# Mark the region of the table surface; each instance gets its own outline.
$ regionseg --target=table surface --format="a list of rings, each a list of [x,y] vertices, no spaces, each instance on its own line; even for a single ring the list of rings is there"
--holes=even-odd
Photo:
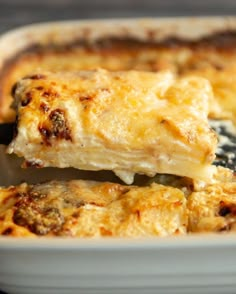
[[[27,24],[45,21],[57,20],[74,19],[105,18],[132,17],[159,16],[180,16],[189,15],[193,16],[202,15],[236,15],[236,0],[199,0],[195,1],[187,0],[121,0],[78,0],[42,0],[38,1],[30,0],[0,0],[0,34],[11,29]],[[1,290],[0,294],[4,294]]]

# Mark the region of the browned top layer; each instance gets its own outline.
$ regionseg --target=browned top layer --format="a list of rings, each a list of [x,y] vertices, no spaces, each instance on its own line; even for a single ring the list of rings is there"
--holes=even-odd
[[[15,116],[14,111],[9,109],[12,99],[10,94],[12,86],[15,82],[24,76],[36,71],[38,68],[52,71],[92,69],[101,67],[110,70],[129,70],[131,69],[153,71],[159,71],[165,69],[169,69],[180,75],[193,74],[198,75],[202,75],[214,81],[218,74],[226,73],[226,78],[223,77],[223,87],[232,90],[231,84],[225,84],[228,76],[232,76],[236,66],[236,31],[224,31],[203,38],[198,40],[190,40],[178,39],[174,36],[159,42],[153,41],[152,34],[150,33],[147,41],[128,38],[109,38],[99,39],[95,41],[83,40],[77,40],[72,43],[61,45],[49,44],[45,46],[34,44],[24,50],[6,62],[0,74],[0,120],[5,121],[13,121]],[[218,94],[216,85],[217,98],[222,99],[222,93]],[[223,103],[224,109],[228,110],[227,103]]]
[[[187,220],[186,200],[182,191],[178,189],[155,184],[147,187],[124,186],[117,184],[102,182],[77,181],[61,182],[56,181],[32,186],[25,184],[18,186],[0,189],[0,235],[19,237],[54,236],[85,237],[125,236],[129,237],[156,236],[177,235],[186,233]]]
[[[229,182],[219,182],[203,187],[194,187],[187,181],[171,177],[166,179],[165,185],[153,183],[145,187],[129,186],[106,182],[96,182],[79,180],[67,181],[53,181],[41,184],[33,185],[22,184],[18,186],[11,186],[7,188],[0,188],[0,236],[25,237],[53,236],[80,237],[105,237],[109,236],[120,237],[131,237],[179,235],[200,232],[235,232],[236,226],[236,183],[228,178]]]

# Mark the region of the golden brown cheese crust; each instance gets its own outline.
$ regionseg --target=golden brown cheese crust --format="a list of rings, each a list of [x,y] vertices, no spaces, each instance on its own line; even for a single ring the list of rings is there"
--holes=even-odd
[[[14,92],[17,105],[18,124],[16,137],[8,148],[9,153],[14,153],[24,157],[29,164],[41,167],[51,166],[58,167],[72,167],[88,170],[112,170],[127,183],[132,183],[134,174],[138,173],[153,176],[157,173],[167,173],[199,179],[210,180],[215,170],[211,164],[214,160],[217,141],[215,133],[211,130],[207,119],[210,101],[213,100],[210,86],[206,80],[192,77],[179,79],[175,79],[170,72],[156,73],[136,71],[122,72],[109,72],[105,70],[52,73],[39,73],[19,81]]]
[[[196,185],[188,179],[166,176],[162,179],[158,178],[154,179],[164,183],[164,185],[155,183],[148,184],[144,187],[122,185],[115,183],[79,180],[65,181],[53,181],[41,184],[31,185],[23,184],[6,188],[0,188],[0,236],[25,237],[55,236],[72,237],[140,237],[182,235],[195,233],[230,232],[235,232],[236,210],[236,186],[235,177],[221,167],[218,172],[218,178],[216,184]]]
[[[13,121],[15,117],[14,111],[9,108],[12,101],[11,94],[11,89],[15,82],[39,68],[51,71],[58,71],[103,68],[116,71],[136,69],[135,70],[151,71],[170,70],[181,76],[187,75],[191,73],[202,75],[208,77],[214,83],[213,87],[217,98],[230,117],[236,117],[234,97],[235,96],[234,83],[227,81],[233,79],[231,68],[236,66],[236,36],[235,32],[221,32],[198,40],[192,41],[188,41],[172,38],[158,42],[146,41],[141,41],[133,39],[110,39],[106,38],[92,42],[80,41],[62,46],[34,46],[25,50],[11,60],[7,62],[0,75],[0,121]],[[211,114],[213,117],[217,117],[221,114],[219,112]],[[222,91],[222,82],[224,91]],[[218,75],[220,75],[218,83]]]
[[[45,236],[160,236],[191,232],[214,232],[235,231],[235,197],[236,192],[235,183],[227,183],[223,174],[224,183],[203,187],[197,182],[195,187],[198,191],[191,192],[191,189],[183,187],[183,191],[187,191],[188,198],[183,200],[182,191],[168,187],[164,188],[155,184],[151,187],[142,188],[121,186],[116,184],[105,183],[101,184],[81,181],[65,182],[53,182],[42,185],[30,186],[23,184],[17,187],[0,188],[0,235],[32,237]],[[101,40],[92,44],[74,44],[65,48],[55,47],[32,48],[23,52],[13,60],[9,61],[1,72],[0,81],[0,121],[13,121],[15,117],[15,112],[9,109],[12,99],[10,93],[13,84],[23,77],[33,72],[39,67],[43,69],[56,71],[67,70],[92,69],[101,67],[113,70],[127,70],[134,69],[138,70],[157,71],[169,69],[179,76],[199,75],[208,78],[212,84],[214,93],[223,110],[212,107],[209,114],[212,117],[228,117],[235,122],[236,112],[235,94],[236,42],[236,34],[227,32],[204,39],[198,40],[192,43],[174,39],[158,44],[147,42],[141,43],[136,40]],[[55,131],[65,138],[69,138],[66,131],[61,132],[61,124]],[[47,107],[42,104],[42,109],[47,112]],[[56,116],[61,118],[61,113],[56,111]],[[172,196],[166,199],[167,194]],[[135,196],[129,197],[134,192]]]
[[[81,237],[103,237],[107,236],[122,237],[161,236],[186,234],[186,230],[188,217],[186,206],[186,200],[182,191],[178,189],[155,184],[146,187],[124,186],[118,184],[93,182],[78,180],[67,182],[59,182],[55,181],[43,184],[33,185],[22,184],[18,186],[0,189],[0,235],[19,237],[56,236]]]

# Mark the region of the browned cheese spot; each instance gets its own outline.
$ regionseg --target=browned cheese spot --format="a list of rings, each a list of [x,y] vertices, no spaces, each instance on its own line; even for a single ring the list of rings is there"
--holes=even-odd
[[[60,96],[59,93],[58,93],[55,91],[51,89],[47,89],[49,90],[45,90],[42,94],[43,97],[46,98],[54,98],[52,99],[57,98]]]
[[[50,112],[49,118],[52,123],[52,135],[58,138],[67,140],[71,140],[70,130],[69,129],[67,125],[67,121],[66,120],[64,111],[60,109],[56,109]]]
[[[81,199],[70,197],[68,196],[64,198],[64,206],[67,207],[79,208],[85,205],[86,203]]]
[[[68,140],[72,141],[71,132],[68,126],[64,111],[60,109],[56,109],[51,111],[48,117],[48,120],[38,126],[38,129],[43,139],[43,143],[48,146],[52,146],[52,140],[55,139],[59,140],[60,139]]]
[[[78,219],[80,215],[80,212],[79,211],[75,211],[72,215],[72,217]]]
[[[47,146],[51,146],[50,137],[51,139],[52,134],[50,130],[45,126],[39,126],[38,129],[40,133],[43,140],[43,143]]]
[[[111,231],[106,229],[107,228],[101,227],[100,228],[100,232],[102,236],[112,236],[112,232]]]
[[[81,102],[85,102],[90,101],[94,98],[90,96],[80,96],[79,99]]]
[[[13,228],[9,227],[5,229],[2,233],[2,235],[8,236],[6,235],[11,235],[13,231]]]
[[[46,103],[42,102],[40,105],[40,110],[41,110],[45,113],[47,113],[50,109],[48,105]]]
[[[138,221],[141,221],[141,212],[138,210],[135,211]]]
[[[24,107],[28,105],[32,99],[32,92],[26,92],[24,97],[23,97],[21,101],[21,105]]]
[[[14,223],[21,226],[26,227],[32,232],[38,235],[45,235],[50,232],[57,233],[62,227],[64,223],[64,217],[61,213],[59,209],[55,206],[49,204],[44,201],[40,201],[48,196],[38,193],[31,192],[33,191],[28,191],[28,193],[23,193],[19,199],[15,206],[16,208],[13,218]]]
[[[35,89],[39,91],[42,91],[44,89],[43,86],[37,86]]]
[[[235,216],[236,216],[236,204],[232,203],[227,203],[223,201],[220,201],[219,212],[218,212],[220,216],[225,217],[228,215]]]

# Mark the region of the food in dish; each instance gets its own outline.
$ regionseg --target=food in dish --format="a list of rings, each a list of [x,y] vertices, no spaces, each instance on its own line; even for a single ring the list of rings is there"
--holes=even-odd
[[[186,234],[188,217],[186,205],[186,199],[183,192],[179,189],[156,184],[154,183],[147,187],[127,186],[111,183],[75,180],[66,182],[60,181],[54,181],[42,184],[34,185],[22,184],[18,186],[12,186],[8,188],[0,188],[0,235],[19,237],[50,236],[85,237],[103,237],[108,236],[133,237],[179,235]]]
[[[175,30],[165,38],[154,39],[162,32],[155,25],[155,20],[153,23],[153,28],[147,31],[145,37],[140,39],[133,36],[135,32],[127,33],[130,29],[123,30],[120,36],[110,36],[104,37],[102,34],[96,38],[89,38],[90,34],[93,35],[93,29],[87,29],[85,36],[79,39],[75,39],[70,42],[56,42],[53,38],[58,32],[50,33],[45,40],[42,33],[42,40],[35,43],[31,44],[29,39],[29,45],[5,61],[1,69],[0,78],[0,121],[15,121],[15,112],[10,106],[12,102],[11,90],[16,81],[33,72],[37,69],[52,71],[63,71],[92,70],[98,68],[102,68],[114,71],[140,70],[143,71],[158,71],[169,70],[179,76],[196,75],[209,79],[213,87],[214,95],[221,106],[221,109],[216,109],[209,115],[215,118],[218,117],[227,117],[231,119],[235,122],[236,113],[235,98],[235,84],[236,52],[235,50],[236,38],[235,30],[228,30],[228,23],[224,24],[221,18],[222,26],[212,33],[209,27],[213,26],[210,21],[205,28],[202,36],[189,38],[175,36]],[[185,26],[191,26],[192,34],[199,29],[186,19]],[[167,28],[173,30],[173,24],[166,23]],[[178,26],[178,21],[176,21],[176,26]],[[163,31],[166,30],[164,26]]]
[[[152,183],[147,183],[143,186],[123,185],[117,183],[88,181],[89,180],[53,181],[31,185],[24,183],[17,186],[4,187],[0,188],[0,235],[16,237],[48,237],[52,236],[63,237],[133,237],[131,238],[156,236],[158,237],[183,235],[200,232],[224,232],[233,231],[235,226],[235,201],[236,183],[231,172],[219,166],[215,179],[215,183],[202,185],[187,178],[164,175],[158,175],[157,178],[152,179]],[[161,182],[161,185],[154,182]]]
[[[131,184],[135,173],[157,176],[146,181],[144,185],[137,180],[134,185],[122,185],[117,183],[82,181],[55,181],[33,185],[25,184],[0,189],[0,235],[17,237],[56,236],[89,237],[122,236],[130,237],[179,235],[200,232],[222,232],[234,230],[234,211],[235,177],[232,171],[213,165],[223,165],[235,169],[234,152],[236,113],[234,77],[236,62],[235,48],[236,33],[229,31],[218,31],[211,35],[202,36],[188,39],[171,35],[164,39],[155,37],[161,32],[153,29],[145,33],[145,38],[135,38],[135,34],[122,29],[122,35],[108,36],[102,34],[95,38],[86,30],[86,37],[63,43],[55,31],[38,39],[39,43],[31,43],[1,64],[0,83],[0,121],[11,122],[17,117],[17,133],[7,152],[25,157],[25,166],[38,167],[54,166],[59,167],[71,166],[88,170],[112,169],[126,184]],[[14,96],[16,108],[10,108]],[[219,136],[210,128],[209,120]]]
[[[110,72],[106,70],[95,70],[93,71],[65,72],[57,73],[42,72],[25,78],[18,82],[14,90],[14,95],[17,106],[17,135],[8,148],[8,153],[14,153],[25,158],[27,165],[41,167],[72,167],[87,170],[111,170],[128,184],[132,184],[135,173],[153,176],[157,173],[171,174],[210,181],[216,168],[212,165],[217,144],[217,138],[214,132],[210,127],[208,121],[208,115],[213,97],[210,85],[206,79],[192,77],[177,79],[169,72],[156,73],[135,71],[119,72]]]
[[[236,223],[236,182],[230,182],[228,183],[219,183],[216,185],[210,185],[202,191],[197,191],[191,194],[188,199],[189,221],[189,229],[193,232],[218,232],[235,231],[236,227],[235,225]]]

